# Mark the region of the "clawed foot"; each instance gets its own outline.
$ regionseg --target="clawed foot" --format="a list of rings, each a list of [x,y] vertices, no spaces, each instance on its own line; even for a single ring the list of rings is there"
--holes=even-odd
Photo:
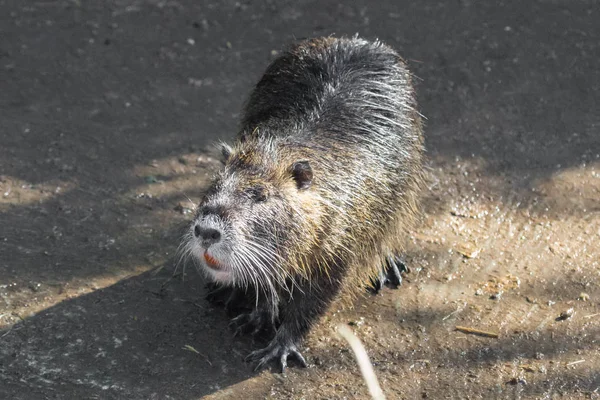
[[[271,335],[275,334],[276,328],[272,315],[268,311],[256,309],[249,313],[244,313],[232,319],[229,325],[230,328],[234,330],[234,336],[250,333],[254,336],[258,335],[259,333],[266,332]]]
[[[384,283],[387,286],[396,289],[402,284],[403,279],[401,273],[403,272],[408,273],[408,268],[400,257],[394,256],[387,256],[387,262],[386,279]]]
[[[396,256],[387,256],[385,270],[381,271],[377,279],[371,279],[372,287],[368,288],[373,294],[377,294],[385,286],[396,289],[402,284],[402,272],[408,272],[408,269],[402,260],[402,259]]]
[[[281,343],[276,337],[266,348],[252,352],[246,359],[247,362],[258,362],[255,371],[259,370],[274,360],[278,362],[281,373],[284,373],[287,367],[288,357],[294,357],[302,367],[306,368],[307,366],[306,360],[298,350],[295,344],[290,343],[286,344]]]

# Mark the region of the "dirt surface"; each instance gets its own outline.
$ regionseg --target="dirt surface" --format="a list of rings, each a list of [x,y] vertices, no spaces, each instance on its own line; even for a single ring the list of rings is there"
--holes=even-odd
[[[0,399],[80,399],[369,398],[352,353],[335,332],[336,326],[349,323],[366,347],[388,398],[520,398],[600,398],[600,23],[600,7],[596,1],[448,2],[357,1],[348,6],[329,1],[251,2],[181,0],[35,1],[0,0]],[[405,56],[418,78],[418,97],[427,122],[428,180],[421,227],[411,236],[405,259],[412,270],[400,289],[361,299],[353,310],[332,309],[303,343],[310,368],[289,370],[285,376],[268,371],[256,372],[242,358],[262,343],[232,337],[225,314],[204,301],[204,283],[192,267],[175,269],[178,238],[211,175],[220,165],[209,150],[212,142],[233,137],[243,98],[279,49],[296,38],[357,33],[389,42]],[[497,333],[497,338],[461,333],[456,325]]]

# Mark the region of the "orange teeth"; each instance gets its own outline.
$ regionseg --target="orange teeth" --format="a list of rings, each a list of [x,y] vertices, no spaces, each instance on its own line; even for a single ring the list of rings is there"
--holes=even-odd
[[[204,252],[204,258],[208,266],[212,268],[219,269],[221,268],[221,266],[217,259],[216,259],[207,253],[209,252]]]

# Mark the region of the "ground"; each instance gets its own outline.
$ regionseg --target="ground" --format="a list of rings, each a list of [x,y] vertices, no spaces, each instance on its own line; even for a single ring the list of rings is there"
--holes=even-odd
[[[600,398],[600,98],[600,9],[596,1],[359,1],[350,3],[304,0],[276,2],[174,0],[36,1],[0,0],[0,399],[80,399],[369,398],[349,346],[336,334],[336,326],[347,323],[364,343],[387,398],[457,398]],[[427,176],[421,223],[408,239],[406,261],[411,270],[401,288],[359,300],[353,309],[332,308],[302,344],[310,368],[291,368],[284,376],[269,370],[256,372],[242,360],[261,343],[232,337],[225,312],[206,303],[204,282],[191,265],[175,267],[178,241],[211,175],[220,167],[210,145],[233,137],[243,99],[276,52],[295,39],[320,35],[358,33],[369,38],[379,38],[401,51],[416,76],[419,105],[426,119]],[[497,333],[497,339],[460,332],[456,325]]]

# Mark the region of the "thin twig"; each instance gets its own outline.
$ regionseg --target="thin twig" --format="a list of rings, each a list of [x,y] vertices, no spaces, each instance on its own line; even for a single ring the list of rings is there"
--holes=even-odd
[[[455,329],[461,332],[471,334],[482,336],[486,337],[497,338],[499,337],[498,333],[480,330],[468,327],[458,326],[456,326]]]
[[[444,321],[451,317],[453,315],[464,310],[467,304],[466,302],[465,302],[462,308],[458,308],[454,311],[449,314],[442,319],[442,321]]]
[[[449,314],[443,318],[442,317],[442,321],[444,321],[451,317],[453,315],[461,311],[462,310],[458,309],[454,311]]]
[[[338,328],[338,332],[349,344],[354,353],[361,372],[366,383],[372,398],[375,400],[385,400],[385,397],[376,376],[371,363],[363,345],[360,341],[354,334],[350,328],[344,325],[340,325]]]
[[[199,352],[193,347],[189,345],[185,345],[182,349],[190,351],[195,353],[203,357],[207,362],[211,367],[212,365],[212,364],[207,356]]]

